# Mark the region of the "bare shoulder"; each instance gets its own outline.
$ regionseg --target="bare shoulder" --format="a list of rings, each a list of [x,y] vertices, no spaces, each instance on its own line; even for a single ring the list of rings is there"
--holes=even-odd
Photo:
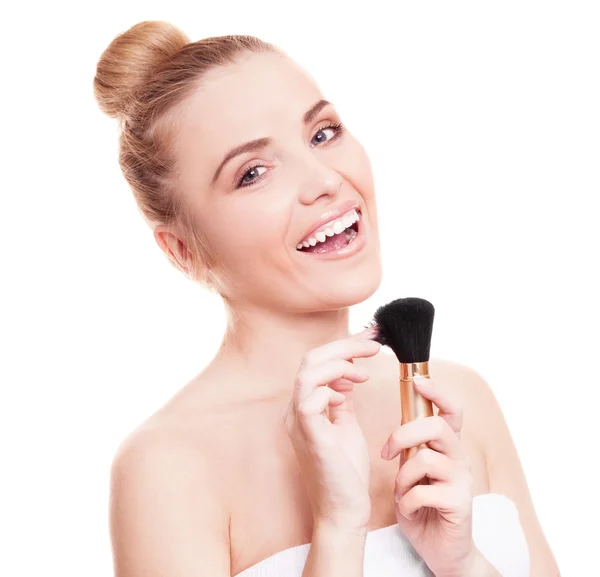
[[[462,403],[470,412],[481,404],[485,404],[486,398],[491,392],[487,384],[477,372],[464,365],[443,359],[429,359],[430,375],[439,385],[449,389],[452,396],[459,397]],[[394,400],[398,395],[398,384],[400,375],[398,359],[390,349],[383,347],[376,357],[368,360],[360,359],[360,363],[368,368],[373,382],[377,384],[377,392],[381,394],[385,400]],[[397,404],[392,403],[393,408]]]
[[[459,397],[465,407],[472,410],[487,402],[493,395],[489,385],[480,374],[468,366],[445,359],[433,358],[429,361],[430,377],[441,385],[451,390],[451,394]],[[399,379],[399,363],[397,358],[391,350],[383,347],[377,357],[377,362],[374,369],[378,375],[384,376],[388,379]],[[475,415],[479,412],[475,410]]]
[[[445,359],[434,358],[430,360],[430,369],[431,377],[437,381],[439,385],[449,388],[452,394],[460,398],[465,412],[465,417],[471,423],[477,422],[481,414],[481,409],[486,406],[494,396],[489,384],[479,372],[466,365]]]
[[[209,452],[202,450],[201,439],[184,426],[176,425],[167,411],[148,420],[125,438],[114,456],[110,473],[110,528],[116,577],[158,576],[168,574],[186,576],[209,574],[223,577],[229,574],[229,518],[221,493],[217,469],[213,467]]]
[[[216,505],[221,502],[222,483],[220,478],[222,474],[218,458],[222,448],[220,431],[230,428],[231,415],[210,400],[204,392],[211,384],[205,379],[197,378],[182,388],[164,405],[124,438],[114,456],[112,466],[112,479],[115,484],[135,476],[146,485],[156,482],[167,483],[180,483],[182,491],[187,488],[182,484],[187,481],[190,487],[201,486],[205,494],[210,493],[210,502]]]
[[[123,480],[123,475],[133,475],[141,473],[149,474],[152,480],[165,476],[163,472],[169,470],[176,473],[182,473],[202,483],[207,488],[211,486],[218,487],[215,471],[211,465],[210,450],[202,450],[202,440],[195,431],[187,429],[179,423],[172,423],[163,417],[155,420],[151,418],[124,438],[115,453],[111,468],[112,480],[117,481]]]
[[[474,489],[477,494],[489,492],[489,481],[485,464],[484,449],[480,441],[480,433],[485,424],[481,417],[480,407],[486,404],[486,395],[490,393],[489,387],[477,372],[464,365],[444,359],[431,358],[429,362],[430,377],[463,407],[463,421],[461,437],[471,460],[474,479]],[[376,375],[380,376],[379,381],[378,403],[381,409],[389,413],[389,420],[396,423],[400,417],[399,394],[399,362],[393,351],[383,346],[377,357]],[[434,405],[434,413],[439,412]]]
[[[485,378],[478,372],[467,365],[441,358],[433,358],[429,360],[430,376],[439,387],[443,387],[448,393],[450,397],[455,399],[462,406],[463,414],[462,436],[468,440],[478,452],[483,459],[485,455],[484,439],[481,435],[489,430],[489,422],[485,413],[491,409],[496,401],[493,392]],[[437,415],[437,406],[433,410]]]
[[[480,373],[468,366],[463,364],[445,359],[434,358],[430,360],[430,367],[431,377],[440,381],[440,384],[449,387],[463,398],[464,403],[471,405],[477,405],[485,402],[487,396],[492,395],[492,392],[487,382]]]

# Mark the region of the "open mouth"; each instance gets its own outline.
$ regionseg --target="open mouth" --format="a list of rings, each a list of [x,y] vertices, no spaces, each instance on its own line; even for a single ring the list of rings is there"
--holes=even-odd
[[[342,249],[353,242],[359,234],[361,219],[361,212],[358,208],[355,210],[356,220],[347,226],[340,232],[336,233],[333,228],[328,228],[323,233],[319,233],[314,237],[310,237],[296,247],[298,251],[309,253],[326,253]]]

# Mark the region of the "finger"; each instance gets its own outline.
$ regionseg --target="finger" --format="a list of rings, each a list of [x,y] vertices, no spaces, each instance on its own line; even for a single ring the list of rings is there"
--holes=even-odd
[[[382,458],[389,460],[394,458],[404,449],[417,446],[423,443],[427,443],[429,447],[441,453],[454,460],[465,461],[466,455],[458,437],[445,420],[438,415],[408,422],[402,425],[391,434],[382,450]]]
[[[468,517],[472,507],[472,496],[469,483],[459,485],[441,484],[417,485],[408,491],[397,503],[397,509],[404,517],[411,519],[418,510],[423,507],[434,508],[448,520],[458,523]]]
[[[371,357],[378,353],[382,345],[376,341],[372,340],[368,337],[369,332],[366,330],[355,335],[327,343],[323,345],[310,350],[304,356],[300,367],[313,364],[322,363],[332,359],[342,358],[349,361],[355,357]]]
[[[344,402],[345,398],[343,394],[333,391],[329,387],[323,386],[318,388],[302,402],[298,404],[297,411],[298,416],[302,421],[306,422],[320,415],[325,414],[325,409],[330,405],[334,406]]]
[[[330,421],[325,412],[328,406],[335,406],[344,402],[345,398],[343,394],[336,392],[325,386],[318,388],[298,405],[296,409],[297,417],[308,439],[314,441],[321,437],[331,425]]]
[[[343,394],[345,398],[345,402],[330,408],[329,413],[330,421],[333,423],[341,421],[347,414],[354,414],[355,403],[354,402],[354,395],[355,383],[344,378],[340,378],[333,381],[328,384],[329,388],[339,393]]]
[[[313,391],[320,387],[342,378],[355,383],[359,383],[368,380],[369,376],[367,371],[363,368],[355,365],[343,359],[339,358],[316,364],[312,364],[301,369],[296,376],[294,391],[294,396],[296,404],[298,404],[305,400]]]
[[[366,326],[359,332],[350,336],[353,337],[358,337],[363,338],[374,339],[378,336],[379,328],[377,325],[369,325],[371,326]]]
[[[452,505],[452,494],[447,485],[439,484],[431,485],[416,485],[405,494],[397,503],[397,507],[400,513],[408,519],[411,519],[415,512],[423,507],[429,507],[437,509],[443,512],[448,512]]]
[[[421,480],[426,477],[433,480],[443,482],[450,482],[459,477],[461,470],[456,461],[451,460],[447,456],[428,448],[424,448],[406,462],[400,468],[395,480],[394,493],[397,501],[409,490]]]
[[[439,415],[447,421],[455,433],[459,434],[463,423],[463,404],[461,399],[448,387],[441,386],[435,379],[419,376],[415,376],[414,381],[417,392],[427,399],[432,401],[439,409]]]

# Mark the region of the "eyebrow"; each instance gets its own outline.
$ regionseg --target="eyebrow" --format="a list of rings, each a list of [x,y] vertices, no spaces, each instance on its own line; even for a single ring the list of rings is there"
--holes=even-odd
[[[270,137],[262,137],[244,143],[231,149],[225,156],[215,172],[212,181],[213,185],[219,177],[226,164],[235,157],[248,152],[251,152],[262,149],[273,143],[273,139]],[[323,99],[314,104],[304,115],[303,122],[305,125],[310,123],[319,112],[326,106],[332,103]]]

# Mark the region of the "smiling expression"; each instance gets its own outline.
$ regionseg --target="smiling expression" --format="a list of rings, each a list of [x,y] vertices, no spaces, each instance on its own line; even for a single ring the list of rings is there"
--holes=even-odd
[[[348,306],[369,297],[379,285],[381,277],[377,220],[371,166],[364,149],[344,125],[334,106],[326,100],[313,80],[300,66],[287,57],[275,54],[248,54],[227,67],[215,70],[203,77],[200,87],[179,106],[175,142],[179,176],[178,188],[187,209],[193,212],[217,252],[213,271],[232,298],[240,298],[260,306],[283,307],[289,311],[313,311]],[[360,232],[348,247],[337,254],[314,254],[298,249],[298,245],[321,226],[347,212],[352,206],[358,209],[359,221],[351,225]]]

